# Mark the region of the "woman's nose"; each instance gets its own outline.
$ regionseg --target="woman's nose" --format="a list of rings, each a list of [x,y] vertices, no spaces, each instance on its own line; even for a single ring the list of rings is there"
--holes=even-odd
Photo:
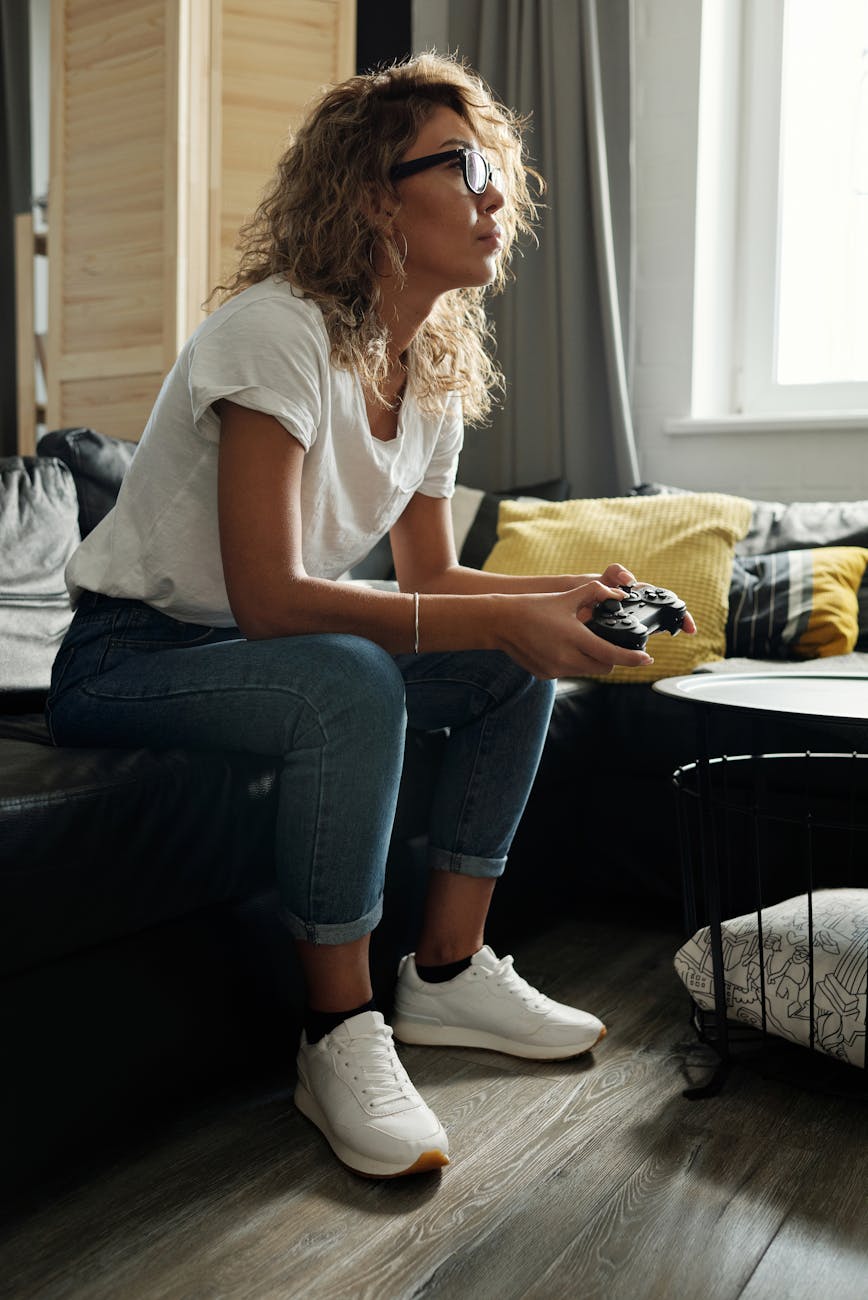
[[[490,180],[482,196],[483,206],[483,211],[487,213],[497,211],[503,207],[505,203],[505,197],[502,191],[495,184]]]

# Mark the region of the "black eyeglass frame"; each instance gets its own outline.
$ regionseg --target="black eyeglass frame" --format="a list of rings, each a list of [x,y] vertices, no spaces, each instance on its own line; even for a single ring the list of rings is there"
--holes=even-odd
[[[492,166],[479,150],[460,147],[414,159],[394,165],[390,171],[390,179],[396,181],[429,169],[456,158],[461,161],[463,177],[469,191],[478,195],[484,194],[490,183],[499,186],[501,174],[500,169]],[[486,172],[485,183],[481,189],[476,189],[471,185],[468,172],[468,157],[473,154],[482,161]]]

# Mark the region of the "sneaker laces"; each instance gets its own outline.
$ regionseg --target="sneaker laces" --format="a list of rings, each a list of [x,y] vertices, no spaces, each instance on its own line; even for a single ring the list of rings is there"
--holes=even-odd
[[[507,989],[516,994],[529,1009],[536,1011],[541,1011],[545,1010],[550,1000],[536,988],[531,985],[514,970],[514,959],[511,954],[499,959],[496,970],[491,973],[496,975],[497,986]]]
[[[390,1105],[400,1100],[415,1099],[416,1093],[413,1085],[398,1057],[392,1042],[393,1032],[391,1026],[385,1025],[376,1031],[354,1037],[352,1041],[352,1050],[342,1045],[338,1049],[339,1055],[353,1059],[353,1079],[358,1082],[365,1081],[361,1090],[368,1098],[372,1107]]]

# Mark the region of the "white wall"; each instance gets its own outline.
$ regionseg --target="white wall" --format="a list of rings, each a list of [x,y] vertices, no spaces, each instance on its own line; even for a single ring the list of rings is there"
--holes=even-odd
[[[690,415],[694,237],[701,9],[700,0],[635,0],[634,86],[636,219],[635,352],[632,399],[642,477],[694,489],[734,492],[758,499],[808,500],[868,498],[868,437],[862,432],[679,433],[665,433],[664,420]]]

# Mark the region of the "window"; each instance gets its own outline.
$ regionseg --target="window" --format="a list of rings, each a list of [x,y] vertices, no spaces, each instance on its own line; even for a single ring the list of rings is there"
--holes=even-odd
[[[694,339],[693,415],[751,416],[868,411],[868,0],[704,0],[702,34]]]
[[[819,5],[801,0],[788,0],[784,14],[780,140],[779,243],[775,377],[779,385],[856,383],[868,381],[868,0],[839,0]]]

